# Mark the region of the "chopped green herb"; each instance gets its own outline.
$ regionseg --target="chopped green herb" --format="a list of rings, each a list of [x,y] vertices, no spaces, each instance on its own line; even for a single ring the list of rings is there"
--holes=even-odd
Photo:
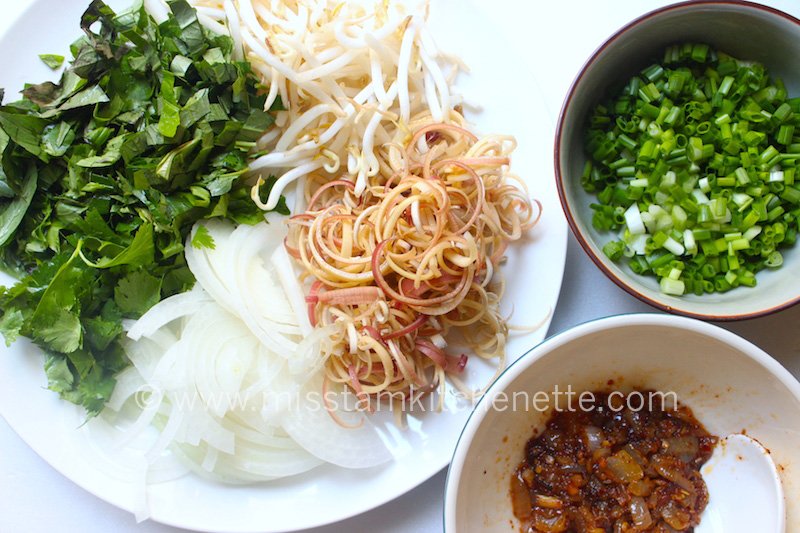
[[[198,225],[194,235],[191,240],[192,246],[198,249],[207,248],[213,250],[217,247],[212,236],[208,230],[204,225]]]
[[[195,221],[215,217],[251,224],[264,220],[262,211],[250,200],[250,187],[245,181],[251,143],[272,124],[273,114],[264,111],[265,94],[246,62],[232,59],[233,40],[204,29],[186,0],[170,1],[171,16],[159,25],[147,13],[141,3],[118,15],[100,0],[93,1],[80,20],[84,35],[72,45],[73,58],[58,82],[26,86],[22,101],[0,106],[0,264],[20,280],[14,287],[0,287],[0,331],[9,343],[21,335],[31,338],[48,353],[45,368],[51,389],[85,407],[90,416],[100,411],[114,388],[114,375],[129,364],[121,344],[123,318],[137,318],[161,299],[189,289],[195,283],[182,254]],[[213,247],[214,241],[199,231],[191,245]],[[42,56],[42,61],[55,61],[55,56]],[[283,201],[277,211],[288,213]]]
[[[0,319],[0,331],[5,339],[6,346],[10,346],[15,341],[19,335],[24,323],[24,315],[17,309],[11,309],[4,313]]]
[[[45,65],[54,70],[59,68],[64,63],[65,57],[61,55],[51,54],[40,54],[39,57]]]
[[[149,274],[144,270],[132,271],[119,281],[114,290],[114,301],[123,314],[141,315],[160,300],[162,280]]]

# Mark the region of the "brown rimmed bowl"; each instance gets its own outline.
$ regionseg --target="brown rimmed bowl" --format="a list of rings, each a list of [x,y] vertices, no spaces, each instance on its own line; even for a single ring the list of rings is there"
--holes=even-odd
[[[603,98],[617,90],[634,75],[663,56],[664,49],[669,45],[690,42],[702,42],[740,59],[757,61],[764,64],[772,76],[783,80],[791,97],[800,95],[800,20],[786,13],[764,5],[742,1],[700,0],[669,5],[641,16],[616,32],[599,47],[580,70],[567,95],[558,120],[555,143],[555,170],[558,192],[568,222],[579,243],[592,260],[612,281],[637,298],[667,312],[714,321],[740,320],[766,315],[789,307],[800,301],[800,252],[797,247],[785,251],[783,267],[772,270],[765,269],[757,274],[757,286],[753,288],[740,287],[724,293],[675,296],[663,294],[655,277],[638,275],[632,272],[625,261],[613,262],[602,252],[602,245],[618,237],[613,232],[601,232],[593,228],[590,204],[596,201],[596,196],[583,190],[580,179],[587,157],[583,146],[588,117],[596,104]]]

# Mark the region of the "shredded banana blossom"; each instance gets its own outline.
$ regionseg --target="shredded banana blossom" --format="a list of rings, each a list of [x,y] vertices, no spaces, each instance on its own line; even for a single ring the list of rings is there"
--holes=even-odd
[[[456,383],[468,360],[464,353],[448,353],[448,340],[454,333],[477,357],[499,358],[502,369],[508,328],[498,306],[503,285],[494,279],[507,247],[537,222],[540,210],[534,207],[520,181],[509,173],[509,156],[516,144],[512,136],[490,136],[479,139],[464,127],[462,115],[452,111],[453,123],[439,123],[426,113],[410,119],[410,135],[381,146],[377,152],[387,171],[368,178],[364,193],[356,195],[356,182],[345,178],[331,180],[321,172],[310,175],[305,188],[307,210],[290,218],[286,250],[300,263],[311,284],[307,300],[309,318],[315,326],[333,327],[332,342],[324,355],[327,380],[348,385],[365,403],[386,398],[402,402],[444,386],[446,376]]]

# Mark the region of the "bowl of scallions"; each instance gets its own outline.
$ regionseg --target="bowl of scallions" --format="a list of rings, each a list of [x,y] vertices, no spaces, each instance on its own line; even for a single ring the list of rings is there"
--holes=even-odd
[[[797,244],[800,219],[800,69],[795,58],[800,57],[800,22],[791,15],[763,5],[738,1],[700,1],[669,5],[632,21],[603,43],[580,70],[566,98],[557,125],[555,149],[556,181],[565,215],[579,243],[595,263],[614,282],[643,301],[669,312],[713,320],[734,320],[757,317],[786,308],[800,301],[800,252]]]

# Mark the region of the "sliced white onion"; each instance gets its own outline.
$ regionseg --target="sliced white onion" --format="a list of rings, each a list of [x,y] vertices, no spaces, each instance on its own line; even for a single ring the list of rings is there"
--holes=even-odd
[[[172,296],[158,303],[152,307],[129,328],[128,337],[134,340],[138,340],[143,336],[149,336],[166,325],[197,310],[201,306],[212,301],[208,294],[204,291],[195,288],[190,291]]]
[[[310,334],[313,328],[308,318],[307,307],[302,289],[295,273],[289,257],[284,246],[278,246],[270,258],[270,261],[275,269],[277,276],[293,310],[297,321],[304,336]]]
[[[250,483],[299,474],[325,462],[351,468],[366,468],[390,460],[393,456],[374,427],[358,412],[337,412],[337,418],[360,428],[352,429],[338,425],[322,401],[320,343],[329,342],[331,330],[301,325],[305,313],[304,296],[283,248],[283,233],[280,224],[232,227],[221,221],[206,221],[206,227],[216,247],[197,249],[187,242],[186,259],[198,282],[192,291],[163,300],[134,324],[128,324],[126,351],[134,365],[120,374],[118,386],[108,405],[113,417],[113,441],[118,447],[137,449],[136,457],[148,460],[143,475],[137,471],[134,482],[143,486],[138,517],[146,516],[146,484],[164,476],[154,470],[159,463],[179,461],[201,476],[232,483]]]
[[[392,455],[375,428],[360,412],[347,412],[342,409],[345,403],[343,394],[333,401],[341,408],[336,411],[337,416],[344,420],[348,427],[337,424],[326,409],[325,401],[321,394],[321,377],[309,382],[299,396],[296,407],[287,414],[282,425],[286,432],[306,450],[327,462],[347,468],[366,468],[382,464],[392,459]],[[326,391],[331,397],[333,391]]]
[[[301,333],[296,321],[296,315],[284,294],[280,285],[275,282],[271,266],[259,255],[262,250],[274,250],[282,244],[284,233],[281,227],[275,224],[252,226],[242,225],[232,232],[227,224],[217,221],[203,223],[216,244],[214,248],[193,249],[187,242],[187,263],[201,286],[207,290],[222,307],[241,319],[258,339],[277,353],[289,357],[297,343],[290,338]]]
[[[138,392],[142,391],[145,382],[138,370],[133,366],[127,368],[115,376],[116,384],[113,392],[110,398],[106,404],[106,407],[118,412],[126,401]]]

